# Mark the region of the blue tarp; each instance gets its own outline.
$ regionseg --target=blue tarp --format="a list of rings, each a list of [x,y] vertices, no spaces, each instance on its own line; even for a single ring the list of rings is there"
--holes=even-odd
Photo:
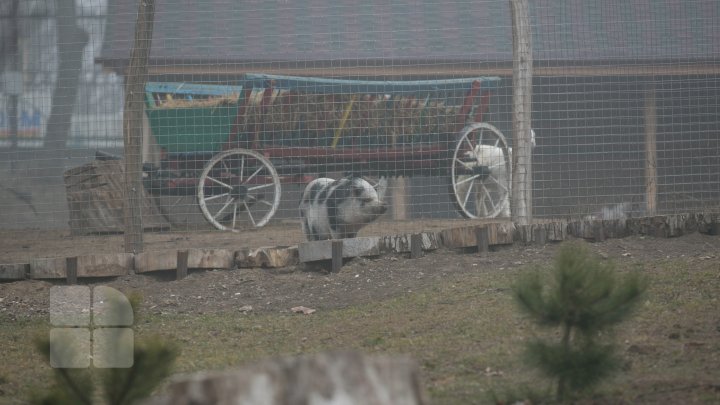
[[[452,79],[432,80],[387,81],[352,80],[261,74],[250,73],[245,75],[241,86],[206,84],[148,82],[145,88],[148,93],[168,93],[182,95],[196,95],[221,96],[241,92],[243,88],[266,88],[270,86],[282,89],[295,90],[301,93],[322,94],[408,94],[438,96],[442,94],[469,90],[475,81],[480,81],[482,89],[489,89],[497,87],[502,79],[498,77],[479,77]]]
[[[244,86],[255,88],[266,88],[272,81],[272,86],[276,88],[296,90],[301,93],[328,94],[439,94],[457,91],[468,91],[475,80],[481,82],[481,88],[485,89],[497,87],[501,79],[497,77],[478,77],[454,79],[401,81],[374,81],[337,79],[260,74],[249,73],[245,75]]]

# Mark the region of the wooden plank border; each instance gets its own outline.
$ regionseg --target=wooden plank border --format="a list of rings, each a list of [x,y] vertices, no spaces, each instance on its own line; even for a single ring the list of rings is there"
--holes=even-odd
[[[32,259],[30,263],[0,264],[0,280],[45,279],[65,279],[73,283],[82,278],[110,277],[154,271],[175,271],[179,279],[185,277],[187,269],[227,269],[256,267],[267,268],[285,267],[308,261],[327,260],[339,263],[339,257],[378,256],[388,254],[409,253],[412,258],[421,257],[423,252],[441,248],[454,249],[478,248],[482,251],[491,246],[511,244],[515,242],[542,244],[576,238],[598,241],[636,235],[666,238],[680,236],[697,232],[712,235],[720,235],[720,213],[692,213],[631,218],[614,220],[600,220],[586,219],[571,221],[561,220],[517,226],[509,222],[486,223],[450,228],[435,232],[426,232],[375,237],[363,237],[343,240],[340,256],[337,244],[333,255],[333,241],[310,242],[288,247],[241,248],[236,250],[220,249],[199,249],[152,251],[135,254],[125,253]],[[184,262],[183,252],[187,252],[187,263]]]
[[[0,264],[0,280],[22,280],[30,277],[30,263],[12,263],[10,264]]]

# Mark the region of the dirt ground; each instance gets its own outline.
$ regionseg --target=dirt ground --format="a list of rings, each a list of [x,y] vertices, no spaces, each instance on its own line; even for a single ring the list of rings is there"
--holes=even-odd
[[[184,280],[175,281],[171,272],[131,275],[107,279],[81,280],[85,284],[110,286],[127,294],[136,293],[142,297],[142,312],[158,319],[206,319],[218,315],[223,319],[263,319],[270,317],[289,318],[292,307],[303,306],[319,311],[316,320],[337,310],[352,313],[353,309],[401,298],[424,297],[434,289],[468,285],[483,280],[496,280],[474,293],[492,300],[508,294],[512,277],[498,278],[498,273],[517,274],[520,269],[550,264],[560,244],[527,245],[519,244],[496,247],[482,257],[476,253],[442,249],[425,253],[423,257],[411,260],[405,255],[391,255],[374,258],[350,259],[338,273],[329,273],[320,268],[302,265],[281,269],[252,269],[193,271]],[[696,284],[666,289],[656,283],[656,296],[652,302],[690,302],[686,313],[661,314],[660,320],[647,316],[625,332],[624,359],[639,370],[623,386],[632,400],[616,402],[622,392],[611,392],[605,401],[586,403],[715,403],[720,394],[720,385],[713,383],[717,370],[720,315],[711,309],[720,289],[720,237],[695,233],[678,238],[661,239],[638,236],[587,244],[592,252],[615,262],[619,269],[643,268],[645,273],[669,280],[665,269],[679,262],[678,276],[693,269],[704,269],[701,277],[692,278]],[[18,328],[48,317],[49,289],[54,285],[63,285],[63,281],[24,280],[0,283],[0,319]],[[237,237],[257,245],[291,243],[300,235],[279,226],[271,231]],[[448,379],[459,378],[456,365],[448,363],[437,370],[425,367],[431,388],[444,387]],[[190,246],[211,236],[177,235],[162,240],[158,235],[148,235],[154,246]],[[0,403],[5,389],[7,399],[23,392],[14,379],[6,378],[4,389],[0,381]],[[193,347],[208,339],[217,344],[214,329],[186,344]],[[121,244],[121,236],[98,237],[95,245],[109,250],[107,239]],[[63,247],[78,253],[77,238],[58,242],[53,248]],[[467,403],[456,398],[464,398],[451,390],[454,399],[437,398],[439,403]],[[237,241],[225,239],[229,247],[237,246]],[[511,365],[506,365],[508,376],[512,373]],[[418,356],[436,356],[422,352]],[[231,339],[232,332],[221,339]]]
[[[236,311],[249,305],[256,311],[287,311],[292,307],[300,305],[317,309],[342,308],[392,297],[429,287],[440,280],[461,280],[468,275],[512,269],[530,265],[550,265],[559,244],[550,244],[542,246],[517,244],[496,247],[486,256],[443,249],[426,253],[421,259],[410,260],[404,255],[392,255],[375,258],[358,258],[348,261],[339,273],[331,274],[320,268],[303,265],[274,270],[253,269],[194,271],[184,280],[175,281],[172,272],[132,275],[109,279],[80,280],[89,285],[107,285],[127,293],[136,292],[141,294],[145,308],[160,314]],[[637,236],[589,244],[594,252],[619,264],[648,263],[683,258],[701,261],[720,259],[720,237],[700,234],[693,234],[678,238],[660,239]],[[47,313],[49,287],[64,281],[27,280],[0,284],[0,312],[13,318],[24,317]],[[153,241],[153,246],[191,246],[199,241],[207,240],[208,235],[178,236],[174,239]],[[291,243],[293,238],[279,229],[264,234],[267,242]],[[57,242],[57,246],[80,252],[71,239]],[[228,247],[240,245],[228,240]]]

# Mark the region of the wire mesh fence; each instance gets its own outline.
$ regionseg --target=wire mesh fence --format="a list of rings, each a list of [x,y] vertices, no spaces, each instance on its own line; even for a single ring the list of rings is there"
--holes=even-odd
[[[306,240],[422,230],[457,222],[510,219],[512,212],[513,143],[521,134],[513,134],[513,47],[511,10],[507,1],[445,1],[361,2],[316,0],[251,2],[217,0],[204,2],[155,1],[151,47],[143,81],[143,122],[122,121],[139,3],[98,0],[18,1],[0,1],[0,222],[8,252],[23,249],[24,240],[122,234],[127,222],[126,160],[132,152],[143,164],[127,174],[142,179],[142,226],[151,242],[199,234],[208,235],[207,245],[238,241],[257,244],[295,244]],[[532,49],[532,216],[537,220],[552,218],[611,218],[720,210],[720,7],[715,0],[561,2],[529,1],[529,19]],[[142,150],[125,151],[129,127],[142,130]],[[120,246],[97,237],[92,249],[123,250]],[[25,259],[9,253],[0,262]]]

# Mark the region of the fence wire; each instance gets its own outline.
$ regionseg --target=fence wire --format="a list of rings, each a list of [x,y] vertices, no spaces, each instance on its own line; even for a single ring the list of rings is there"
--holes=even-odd
[[[142,126],[142,169],[129,174],[143,179],[142,223],[147,242],[158,249],[200,234],[208,248],[230,244],[296,244],[309,239],[404,233],[487,220],[509,220],[511,215],[513,63],[512,23],[508,1],[350,1],[346,0],[246,1],[211,0],[203,2],[156,0],[151,48],[145,81],[143,122],[123,122],[125,93],[139,5],[137,1],[79,0],[34,1],[1,0],[0,7],[0,224],[3,236],[0,263],[26,260],[39,252],[29,252],[28,241],[75,241],[87,251],[122,252],[119,236],[125,228],[125,157],[123,128]],[[601,1],[529,1],[533,61],[532,102],[532,215],[537,220],[557,218],[613,218],[720,210],[720,8],[715,0]]]

